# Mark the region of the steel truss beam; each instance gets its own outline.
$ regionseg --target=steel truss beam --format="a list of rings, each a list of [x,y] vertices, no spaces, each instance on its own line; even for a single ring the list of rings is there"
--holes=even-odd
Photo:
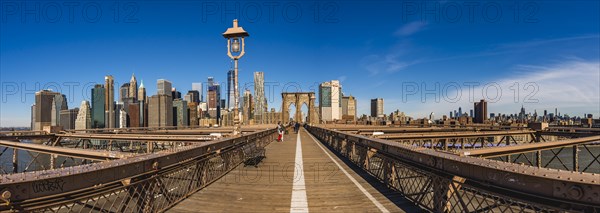
[[[0,147],[9,147],[14,149],[18,149],[30,151],[40,153],[70,157],[98,161],[105,161],[107,160],[124,158],[133,156],[133,154],[118,152],[110,151],[90,150],[69,148],[27,143],[4,141],[0,141]]]

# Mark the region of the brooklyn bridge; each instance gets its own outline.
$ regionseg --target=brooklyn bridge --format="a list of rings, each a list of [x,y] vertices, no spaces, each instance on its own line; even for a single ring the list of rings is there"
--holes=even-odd
[[[0,211],[53,212],[312,212],[600,212],[600,133],[597,129],[552,127],[541,129],[507,126],[473,125],[442,126],[314,124],[306,123],[296,134],[290,125],[281,142],[277,141],[277,128],[273,125],[243,125],[239,135],[232,134],[233,128],[148,128],[75,130],[50,133],[39,131],[0,132],[0,156],[3,161],[0,178]]]

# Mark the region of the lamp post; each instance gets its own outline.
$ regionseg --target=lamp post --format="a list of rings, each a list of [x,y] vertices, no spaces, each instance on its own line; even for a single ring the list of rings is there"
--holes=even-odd
[[[229,28],[223,33],[223,37],[227,39],[227,54],[234,62],[234,103],[235,105],[233,110],[234,112],[234,126],[233,135],[235,136],[240,134],[241,132],[239,117],[239,102],[238,79],[238,61],[245,53],[245,37],[248,37],[249,35],[242,27],[238,27],[238,23],[237,19],[233,19],[233,27]]]

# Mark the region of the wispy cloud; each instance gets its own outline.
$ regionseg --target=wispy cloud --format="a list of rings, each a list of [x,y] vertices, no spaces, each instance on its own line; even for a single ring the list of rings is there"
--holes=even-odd
[[[394,35],[399,36],[409,36],[418,32],[422,30],[427,26],[427,22],[419,21],[415,21],[404,25],[395,31]]]
[[[581,116],[585,113],[600,114],[600,62],[594,61],[571,60],[566,62],[550,65],[537,66],[527,65],[517,65],[510,76],[501,79],[484,82],[477,82],[481,85],[474,88],[474,94],[470,96],[468,89],[464,87],[459,90],[449,92],[447,97],[453,98],[460,94],[460,101],[448,101],[442,97],[438,104],[430,95],[425,103],[421,103],[420,97],[402,104],[412,103],[420,105],[419,109],[415,109],[409,113],[417,117],[425,117],[431,112],[438,114],[448,114],[448,111],[463,107],[463,110],[472,108],[474,100],[478,100],[484,98],[488,100],[488,112],[515,113],[523,103],[527,110],[532,113],[535,108],[540,114],[544,109],[551,110],[557,107],[564,113],[576,116]],[[494,87],[488,87],[487,94],[485,94],[486,85],[496,84]],[[500,87],[500,93],[496,92],[496,87]]]
[[[497,49],[514,49],[529,48],[544,45],[556,43],[560,42],[564,42],[580,40],[591,39],[599,39],[600,35],[596,34],[592,34],[588,35],[581,35],[566,37],[557,38],[543,39],[536,39],[522,42],[518,42],[502,44],[497,45]]]
[[[371,55],[364,57],[360,64],[363,68],[367,70],[370,76],[373,76],[382,73],[394,73],[413,65],[425,63],[439,62],[451,60],[475,58],[509,54],[524,50],[546,45],[553,45],[557,43],[590,39],[599,39],[600,35],[596,34],[592,35],[582,35],[567,37],[547,39],[536,39],[528,41],[520,42],[507,43],[492,45],[490,49],[481,51],[459,55],[455,55],[447,57],[437,57],[418,59],[419,60],[400,59],[404,52],[391,52],[384,56],[376,55]],[[399,49],[406,51],[410,50],[410,45],[401,45]],[[534,68],[536,67],[530,66],[528,68]]]
[[[415,64],[421,63],[421,60],[417,60],[404,57],[407,49],[410,49],[410,40],[406,39],[402,39],[402,41],[396,44],[389,52],[380,54],[374,54],[363,57],[359,64],[363,68],[369,73],[369,77],[383,73],[395,73]],[[427,22],[415,21],[405,24],[394,32],[394,36],[407,37],[425,29]]]
[[[394,73],[404,69],[409,66],[416,64],[419,61],[405,61],[401,60],[399,55],[392,54],[388,54],[383,56],[377,55],[370,55],[363,58],[360,63],[360,66],[367,70],[371,76],[376,75],[380,73]]]
[[[477,52],[470,53],[459,55],[455,55],[447,57],[430,58],[422,61],[423,63],[436,62],[451,60],[483,57],[499,55],[504,55],[526,50],[533,50],[533,48],[542,46],[547,45],[555,45],[556,43],[574,41],[590,39],[600,39],[600,35],[596,34],[594,35],[582,35],[567,37],[556,38],[546,39],[535,39],[527,41],[518,42],[506,43],[491,45],[489,49]]]

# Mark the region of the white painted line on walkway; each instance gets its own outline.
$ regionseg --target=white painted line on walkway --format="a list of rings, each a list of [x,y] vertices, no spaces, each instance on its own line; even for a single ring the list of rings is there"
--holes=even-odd
[[[336,161],[324,148],[316,138],[306,130],[304,128],[304,130],[313,140],[321,149],[338,167],[359,189],[374,205],[378,207],[380,211],[385,213],[389,213],[389,210],[388,210],[370,194],[358,181],[354,178]]]
[[[306,188],[304,174],[303,165],[302,150],[301,143],[300,134],[298,134],[297,141],[295,157],[295,163],[293,184],[291,202],[291,206],[290,211],[291,213],[300,212],[309,212],[306,192]]]

